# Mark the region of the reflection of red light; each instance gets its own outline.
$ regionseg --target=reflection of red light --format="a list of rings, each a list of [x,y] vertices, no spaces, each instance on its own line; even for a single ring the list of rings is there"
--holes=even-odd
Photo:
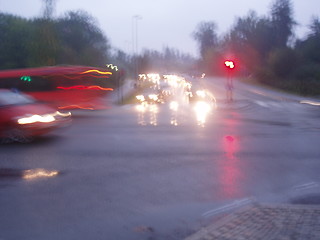
[[[232,142],[235,140],[233,136],[227,136],[225,137],[227,141]]]
[[[242,175],[241,170],[239,167],[240,163],[237,157],[237,153],[239,153],[239,143],[237,137],[232,135],[225,135],[222,140],[222,146],[224,153],[224,158],[221,164],[220,174],[221,188],[221,194],[224,198],[228,197],[233,198],[242,196],[242,192],[239,184],[239,180],[241,179]]]
[[[103,72],[98,70],[92,69],[93,70],[89,70],[82,72],[80,73],[82,74],[91,73],[95,72],[93,73],[97,73],[107,75],[112,75],[112,72]]]
[[[224,149],[228,160],[233,159],[235,158],[234,154],[238,152],[238,145],[234,136],[229,136],[231,135],[224,137],[225,141],[224,142]]]
[[[66,87],[58,86],[57,89],[68,90],[89,90],[87,89],[94,90],[100,90],[109,91],[113,91],[113,89],[111,88],[105,88],[95,85],[89,86],[79,85],[75,85],[77,86]]]
[[[83,75],[74,75],[76,76],[70,75],[57,75],[57,77],[61,78],[74,79],[72,80],[77,79],[82,79],[83,77]],[[101,78],[101,75],[89,74],[87,75],[86,76],[86,77]],[[104,74],[103,78],[109,78],[109,76],[105,75]],[[83,74],[82,72],[81,74]]]
[[[87,76],[97,78],[101,78],[101,76],[99,75],[90,74]],[[109,76],[103,76],[103,78],[109,78]]]

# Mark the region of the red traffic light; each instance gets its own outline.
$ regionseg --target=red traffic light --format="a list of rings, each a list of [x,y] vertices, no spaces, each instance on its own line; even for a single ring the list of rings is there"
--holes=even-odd
[[[230,69],[234,69],[235,68],[235,64],[234,61],[230,60],[226,60],[224,63],[227,68]]]

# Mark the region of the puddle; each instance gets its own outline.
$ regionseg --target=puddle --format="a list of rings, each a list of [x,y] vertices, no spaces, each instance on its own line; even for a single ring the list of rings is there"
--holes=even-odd
[[[320,203],[320,194],[309,194],[309,195],[297,197],[290,200],[290,203],[293,204],[310,205],[319,205]]]
[[[287,122],[273,121],[262,120],[256,119],[243,119],[244,121],[260,124],[275,126],[290,127],[292,126],[292,124]]]

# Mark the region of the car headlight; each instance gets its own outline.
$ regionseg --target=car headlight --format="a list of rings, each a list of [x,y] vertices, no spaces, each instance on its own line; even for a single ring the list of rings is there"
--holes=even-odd
[[[136,98],[138,100],[141,102],[145,101],[145,97],[142,95],[137,95]]]
[[[204,98],[206,97],[206,92],[202,90],[197,90],[196,93],[197,96]]]
[[[157,101],[158,99],[158,95],[154,94],[150,94],[148,95],[149,99],[150,99],[154,101]]]
[[[206,114],[210,112],[211,108],[211,107],[208,103],[201,101],[200,101],[196,103],[195,107],[195,111],[198,113],[202,113]]]
[[[178,111],[179,104],[177,103],[179,102],[173,101],[171,102],[170,103],[170,109],[173,111]]]
[[[17,120],[18,124],[24,125],[22,124],[30,124],[38,122],[45,123],[49,123],[55,121],[55,117],[51,114],[48,114],[44,115],[34,115],[26,117],[19,118],[19,119]]]

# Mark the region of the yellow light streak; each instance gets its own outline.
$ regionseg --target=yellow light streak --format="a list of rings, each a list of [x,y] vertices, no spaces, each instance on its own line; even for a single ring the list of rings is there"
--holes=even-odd
[[[32,170],[28,170],[24,171],[23,178],[24,179],[28,180],[40,178],[45,178],[54,177],[58,175],[60,173],[57,171],[51,171],[43,169],[30,169]]]
[[[92,69],[93,70],[88,70],[81,73],[81,74],[92,73],[97,73],[107,75],[112,75],[112,72],[103,72],[98,70]]]

